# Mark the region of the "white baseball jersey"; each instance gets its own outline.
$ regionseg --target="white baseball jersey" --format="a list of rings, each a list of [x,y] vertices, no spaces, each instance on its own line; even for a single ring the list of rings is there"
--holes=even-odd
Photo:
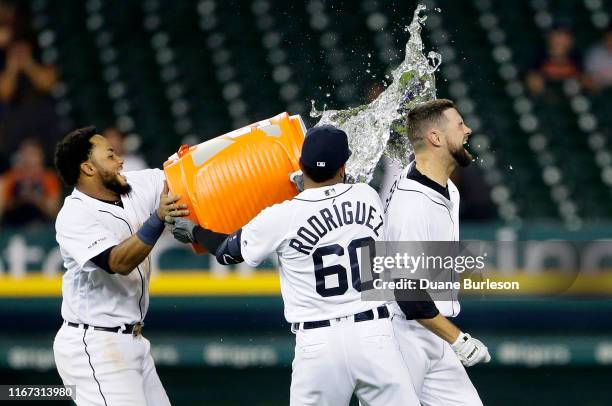
[[[111,274],[95,265],[90,259],[111,247],[117,245],[137,232],[159,205],[159,196],[163,190],[165,177],[163,172],[158,168],[124,173],[133,190],[122,198],[123,208],[92,198],[76,189],[66,199],[56,221],[56,237],[66,270],[62,284],[62,317],[67,321],[105,327],[114,327],[143,321],[147,312],[149,301],[148,293],[150,270],[150,257],[144,261],[128,275]]]
[[[459,241],[459,191],[449,178],[448,187],[449,199],[430,187],[408,177],[409,173],[416,163],[412,162],[405,169],[394,184],[386,203],[386,220],[387,228],[386,232],[388,241]],[[460,305],[457,299],[456,291],[448,291],[449,299],[435,301],[440,313],[448,317],[453,317],[458,315],[460,311]],[[453,272],[458,281],[460,275]]]
[[[293,199],[272,206],[264,210],[242,229],[241,250],[245,262],[252,266],[256,266],[274,252],[279,256],[281,289],[285,307],[285,317],[290,323],[324,320],[351,315],[377,307],[384,302],[362,302],[360,291],[360,248],[372,241],[383,241],[385,237],[383,209],[377,192],[366,184],[341,184],[305,190]]]
[[[421,405],[426,406],[445,406],[449,405],[474,406],[483,406],[479,396],[464,368],[449,344],[414,320],[407,320],[403,317],[394,317],[392,321],[394,332],[399,344],[403,359],[407,366]],[[420,176],[407,176],[416,164],[412,161],[397,179],[386,203],[387,234],[389,241],[459,241],[459,193],[452,181],[448,181],[448,200],[440,191],[441,186],[424,181]],[[460,308],[455,291],[449,293],[449,301],[435,301],[440,313],[448,317],[458,315]],[[396,306],[395,313],[401,315],[401,311]]]

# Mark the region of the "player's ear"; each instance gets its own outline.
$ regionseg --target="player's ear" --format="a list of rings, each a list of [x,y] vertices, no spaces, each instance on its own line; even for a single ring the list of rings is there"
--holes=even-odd
[[[82,163],[81,162],[80,169],[81,173],[83,173],[87,176],[93,176],[95,173],[95,169],[91,162],[89,160]]]
[[[339,176],[342,180],[343,178],[343,182],[347,181],[346,180],[346,164],[344,164],[338,169],[337,176]]]
[[[426,134],[426,139],[434,146],[439,148],[442,144],[442,136],[441,132],[436,129],[432,129]]]

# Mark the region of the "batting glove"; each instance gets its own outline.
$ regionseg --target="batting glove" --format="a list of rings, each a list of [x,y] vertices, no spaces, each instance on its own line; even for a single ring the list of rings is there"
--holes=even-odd
[[[298,192],[302,192],[304,190],[303,171],[299,170],[289,174],[289,178],[292,183],[294,183]]]
[[[182,217],[171,217],[169,220],[167,215],[166,221],[172,225],[172,233],[175,239],[183,243],[194,243],[195,239],[193,234],[196,224],[190,220],[186,218]]]
[[[491,359],[488,349],[480,340],[473,338],[468,334],[461,332],[457,339],[451,346],[463,365],[467,367],[474,365],[480,362],[488,363]]]

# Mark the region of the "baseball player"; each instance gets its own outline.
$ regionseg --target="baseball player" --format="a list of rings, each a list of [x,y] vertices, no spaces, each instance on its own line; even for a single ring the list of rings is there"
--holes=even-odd
[[[307,130],[299,164],[304,174],[304,191],[292,199],[265,209],[241,229],[229,236],[212,232],[196,225],[186,219],[174,219],[173,235],[182,242],[197,242],[216,254],[217,260],[224,265],[243,262],[255,267],[274,252],[279,256],[281,289],[285,307],[285,316],[297,336],[290,394],[290,405],[348,405],[354,392],[363,405],[419,405],[418,400],[392,331],[388,308],[381,302],[361,301],[360,260],[359,249],[385,238],[383,208],[377,193],[367,184],[344,184],[345,164],[350,155],[346,133],[332,126],[326,125]]]
[[[150,252],[164,229],[163,218],[188,214],[185,206],[177,204],[178,196],[168,196],[163,172],[156,169],[122,173],[122,159],[116,155],[106,139],[97,133],[95,127],[86,127],[72,132],[57,144],[55,159],[56,167],[63,181],[74,189],[66,199],[56,221],[56,237],[66,270],[62,284],[62,316],[64,321],[55,338],[53,347],[56,366],[65,385],[76,385],[76,401],[78,405],[116,406],[153,405],[170,405],[169,400],[157,374],[151,354],[149,341],[142,336],[142,329],[149,302]]]
[[[451,100],[441,99],[421,104],[409,112],[407,118],[408,135],[415,152],[415,160],[408,165],[394,184],[386,202],[387,234],[388,241],[459,241],[459,192],[449,177],[456,168],[466,166],[472,161],[472,157],[464,147],[471,133]],[[482,342],[462,332],[442,316],[453,317],[459,315],[460,305],[454,291],[446,301],[435,300],[435,307],[428,303],[429,314],[427,318],[408,317],[396,308],[393,327],[421,403],[425,406],[472,405],[483,405],[463,366],[470,366],[480,362],[487,362],[491,359],[487,348]]]

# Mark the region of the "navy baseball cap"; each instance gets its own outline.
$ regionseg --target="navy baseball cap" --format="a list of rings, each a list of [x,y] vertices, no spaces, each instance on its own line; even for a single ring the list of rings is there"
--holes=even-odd
[[[321,126],[310,128],[306,133],[303,145],[300,159],[303,165],[309,168],[316,169],[322,169],[332,171],[339,169],[347,161],[351,154],[348,144],[348,137],[344,131],[331,125],[321,125]]]

